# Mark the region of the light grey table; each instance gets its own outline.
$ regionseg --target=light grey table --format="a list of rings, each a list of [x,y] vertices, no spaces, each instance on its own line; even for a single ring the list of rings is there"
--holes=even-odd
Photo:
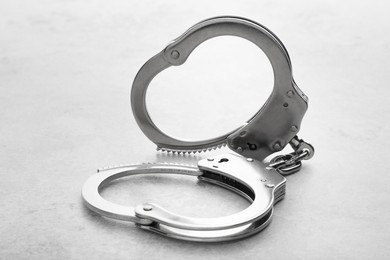
[[[167,1],[163,3],[155,1],[35,1],[3,0],[0,4],[0,169],[0,259],[314,259],[388,259],[390,252],[389,134],[390,24],[388,1]],[[305,164],[301,172],[288,177],[286,198],[276,206],[273,223],[261,233],[245,240],[226,243],[208,244],[177,241],[138,229],[132,224],[108,220],[92,213],[83,206],[80,195],[82,183],[100,167],[131,162],[163,161],[193,163],[209,154],[179,157],[157,152],[154,146],[139,130],[131,113],[129,95],[132,80],[142,64],[190,26],[203,19],[222,14],[232,14],[247,17],[266,25],[281,38],[291,55],[296,82],[310,98],[308,113],[304,119],[300,136],[315,145],[316,156]],[[212,137],[238,126],[260,108],[272,88],[272,71],[263,53],[244,40],[227,37],[211,40],[197,49],[184,66],[170,69],[157,77],[150,87],[148,102],[152,117],[167,133],[183,138],[199,138]],[[244,209],[248,204],[244,199],[221,188],[196,182],[194,178],[173,176],[132,177],[115,183],[103,191],[103,196],[115,202],[133,206],[145,202],[157,203],[175,212],[190,216],[209,217],[227,215]],[[226,148],[212,153],[229,152]]]

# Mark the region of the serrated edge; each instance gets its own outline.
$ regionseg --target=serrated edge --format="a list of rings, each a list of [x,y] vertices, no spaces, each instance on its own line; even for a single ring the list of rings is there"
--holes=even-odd
[[[203,147],[198,149],[187,149],[175,148],[177,149],[163,147],[157,146],[155,150],[169,153],[176,154],[176,153],[180,155],[182,154],[184,155],[188,153],[189,154],[193,153],[193,154],[197,153],[206,152],[218,149],[222,149],[221,148],[226,146],[227,144],[226,140],[225,140],[220,143],[216,145],[212,146]]]

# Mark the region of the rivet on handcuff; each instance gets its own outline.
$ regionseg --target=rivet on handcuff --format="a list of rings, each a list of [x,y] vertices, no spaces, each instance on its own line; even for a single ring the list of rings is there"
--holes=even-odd
[[[301,161],[309,159],[314,155],[314,147],[297,137],[302,119],[307,109],[308,99],[297,86],[293,79],[290,58],[282,42],[267,28],[248,19],[237,17],[215,17],[196,24],[171,43],[162,51],[146,62],[135,77],[131,93],[131,103],[134,116],[140,128],[149,139],[157,145],[157,150],[178,153],[204,152],[227,145],[233,151],[240,155],[223,154],[198,161],[198,167],[158,163],[121,166],[101,170],[87,180],[82,189],[82,197],[90,209],[106,217],[133,222],[141,228],[159,233],[166,236],[185,240],[210,242],[231,240],[246,237],[260,231],[270,223],[274,205],[284,197],[286,180],[284,176],[300,171]],[[145,99],[148,85],[157,74],[169,67],[183,64],[195,48],[208,39],[224,35],[237,36],[251,41],[264,51],[271,63],[274,73],[274,88],[268,100],[263,106],[247,123],[235,130],[217,138],[200,141],[184,141],[173,138],[165,134],[154,124],[147,111]],[[229,216],[216,218],[191,218],[175,214],[153,204],[145,203],[134,208],[114,204],[102,198],[99,192],[101,188],[116,179],[135,174],[179,174],[195,176],[202,180],[227,188],[249,200],[252,204],[243,211]],[[262,162],[266,157],[283,149],[289,143],[295,152],[285,155],[277,156],[264,166]]]

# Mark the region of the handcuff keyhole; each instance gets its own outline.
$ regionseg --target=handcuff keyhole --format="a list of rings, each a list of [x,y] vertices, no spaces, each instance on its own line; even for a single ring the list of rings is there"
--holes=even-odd
[[[220,159],[218,163],[228,162],[229,160],[227,158],[224,158]]]

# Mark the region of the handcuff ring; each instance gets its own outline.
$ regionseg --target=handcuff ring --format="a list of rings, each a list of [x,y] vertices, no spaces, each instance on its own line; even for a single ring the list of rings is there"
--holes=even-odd
[[[119,167],[103,170],[89,178],[85,183],[82,190],[82,196],[88,208],[101,215],[110,218],[134,222],[138,227],[170,237],[190,241],[213,242],[232,240],[250,236],[262,230],[270,223],[274,205],[285,196],[285,178],[274,169],[266,170],[263,164],[258,161],[231,154],[223,154],[198,161],[198,167],[191,166],[164,164],[145,164]],[[103,187],[113,180],[127,176],[139,174],[180,174],[196,176],[201,180],[215,184],[231,190],[253,203],[242,211],[229,216],[214,218],[196,218],[183,216],[170,212],[155,204],[147,203],[139,205],[134,208],[115,204],[103,199],[99,192]]]
[[[200,152],[218,148],[227,144],[231,150],[241,155],[262,161],[269,155],[283,149],[299,132],[302,119],[308,107],[308,98],[298,87],[293,78],[290,58],[286,49],[277,36],[264,26],[245,18],[229,16],[223,16],[205,20],[193,26],[179,37],[166,46],[164,50],[151,58],[141,67],[134,80],[131,92],[131,105],[134,116],[143,133],[163,151],[183,153],[189,152]],[[272,66],[274,74],[274,89],[266,102],[256,114],[244,124],[238,128],[226,134],[212,139],[197,141],[187,141],[176,139],[166,134],[157,127],[152,120],[147,110],[146,103],[146,95],[149,84],[157,74],[172,66],[178,66],[184,63],[195,48],[209,39],[225,35],[236,36],[250,41],[259,47],[267,56]]]

